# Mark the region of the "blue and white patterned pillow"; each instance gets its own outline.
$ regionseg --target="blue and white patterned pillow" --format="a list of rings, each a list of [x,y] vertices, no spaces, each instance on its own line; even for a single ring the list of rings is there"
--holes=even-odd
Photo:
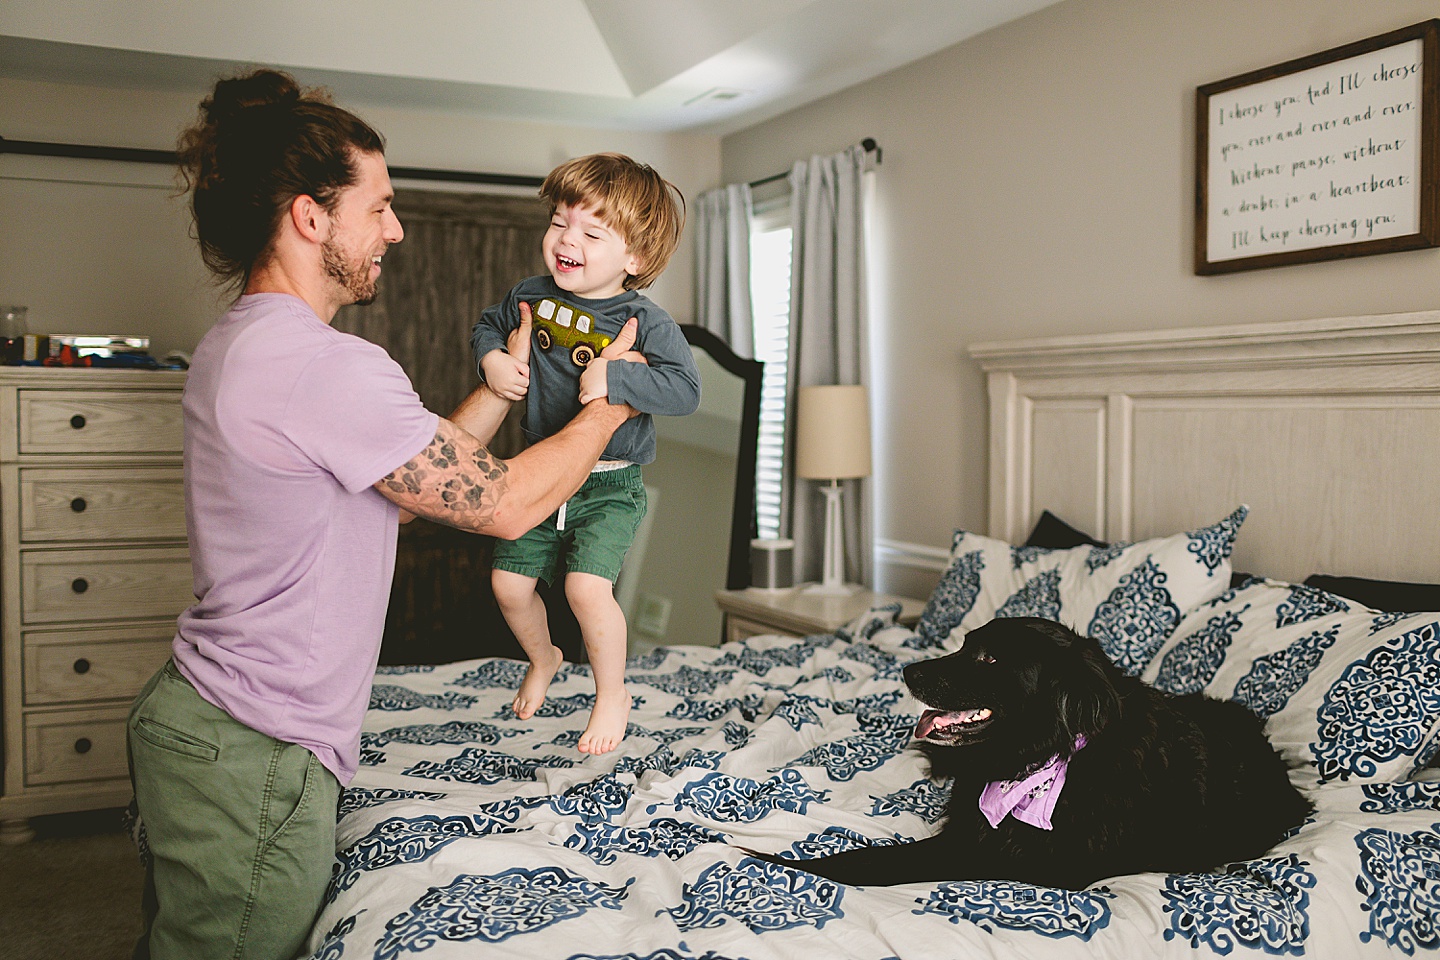
[[[926,648],[956,649],[965,633],[997,617],[1038,616],[1056,620],[1099,640],[1109,656],[1128,673],[1138,674],[1173,633],[1187,610],[1222,593],[1230,585],[1232,544],[1249,509],[1243,505],[1223,520],[1195,531],[1138,542],[1055,550],[1017,546],[964,531],[956,531],[950,562],[917,624],[917,645]]]
[[[1401,780],[1420,770],[1440,750],[1440,613],[1385,614],[1313,587],[1255,578],[1192,610],[1142,675],[1161,689],[1176,693],[1200,692],[1241,702],[1265,719],[1270,740],[1287,760],[1312,772],[1319,782],[1342,780],[1358,782]]]

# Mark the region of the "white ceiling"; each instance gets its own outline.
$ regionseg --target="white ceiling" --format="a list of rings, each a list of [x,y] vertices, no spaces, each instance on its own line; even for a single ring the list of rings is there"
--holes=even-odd
[[[570,125],[661,131],[692,130],[722,134],[737,130],[906,64],[1059,0],[399,0],[7,0],[0,4],[0,76],[59,82],[192,90],[252,63],[290,69],[303,83],[328,85],[340,101],[465,112]]]

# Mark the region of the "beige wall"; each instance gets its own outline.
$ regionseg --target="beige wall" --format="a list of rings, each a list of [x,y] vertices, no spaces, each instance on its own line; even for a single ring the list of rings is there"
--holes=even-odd
[[[151,336],[154,351],[191,350],[222,306],[187,235],[188,215],[165,168],[146,165],[0,155],[0,303],[28,304],[32,328],[46,332],[121,333]],[[540,175],[568,156],[615,149],[654,165],[690,198],[718,182],[719,144],[714,136],[623,132],[484,119],[445,110],[407,110],[347,102],[387,136],[389,161],[394,165]],[[106,88],[0,79],[0,133],[10,139],[172,149],[179,130],[194,118],[203,90],[184,92]],[[693,277],[691,243],[688,232],[668,270],[648,293],[683,322],[691,319]]]
[[[619,149],[656,165],[691,197],[716,184],[773,175],[808,153],[832,152],[869,135],[885,150],[876,185],[872,323],[877,370],[877,536],[901,557],[880,567],[880,586],[923,595],[935,577],[925,558],[945,549],[954,526],[984,529],[987,513],[986,404],[980,372],[964,352],[968,343],[988,339],[1432,309],[1440,303],[1440,251],[1428,250],[1203,278],[1191,271],[1194,87],[1437,16],[1434,0],[1357,4],[1344,0],[1068,0],[912,65],[729,137],[631,133],[479,119],[457,113],[352,105],[387,134],[392,164],[540,174],[568,155]],[[0,156],[0,302],[26,302],[41,329],[149,334],[158,350],[192,348],[219,308],[185,233],[185,214],[158,168]],[[175,93],[0,80],[0,132],[10,138],[168,148],[203,92]],[[682,320],[690,319],[693,275],[689,232],[680,252],[651,294]]]
[[[723,181],[743,181],[785,169],[800,155],[834,152],[868,135],[885,151],[876,181],[872,325],[876,363],[877,538],[898,550],[901,561],[881,564],[879,585],[924,596],[936,574],[924,558],[947,546],[954,526],[985,530],[987,514],[986,400],[981,373],[964,349],[983,340],[1436,309],[1440,304],[1440,249],[1206,277],[1192,273],[1195,87],[1439,16],[1434,0],[1357,4],[1347,0],[1067,0],[1051,8],[721,141]]]

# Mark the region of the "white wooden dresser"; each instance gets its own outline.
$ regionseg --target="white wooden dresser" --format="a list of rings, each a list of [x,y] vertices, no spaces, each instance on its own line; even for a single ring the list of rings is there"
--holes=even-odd
[[[182,473],[181,373],[131,370],[0,367],[0,666],[0,699],[3,703],[3,785],[0,789],[0,840],[16,842],[31,836],[28,817],[124,805],[130,799],[124,725],[132,699],[168,656],[176,616],[193,600],[186,534]]]

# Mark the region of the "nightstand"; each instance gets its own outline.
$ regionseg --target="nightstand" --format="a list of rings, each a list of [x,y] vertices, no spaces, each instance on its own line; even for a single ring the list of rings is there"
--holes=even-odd
[[[857,589],[854,593],[840,596],[805,593],[802,586],[780,590],[762,590],[753,588],[717,591],[715,597],[723,615],[723,640],[731,641],[767,634],[798,636],[833,632],[872,607],[895,602],[901,602],[899,621],[902,625],[912,625],[919,619],[926,601]]]

